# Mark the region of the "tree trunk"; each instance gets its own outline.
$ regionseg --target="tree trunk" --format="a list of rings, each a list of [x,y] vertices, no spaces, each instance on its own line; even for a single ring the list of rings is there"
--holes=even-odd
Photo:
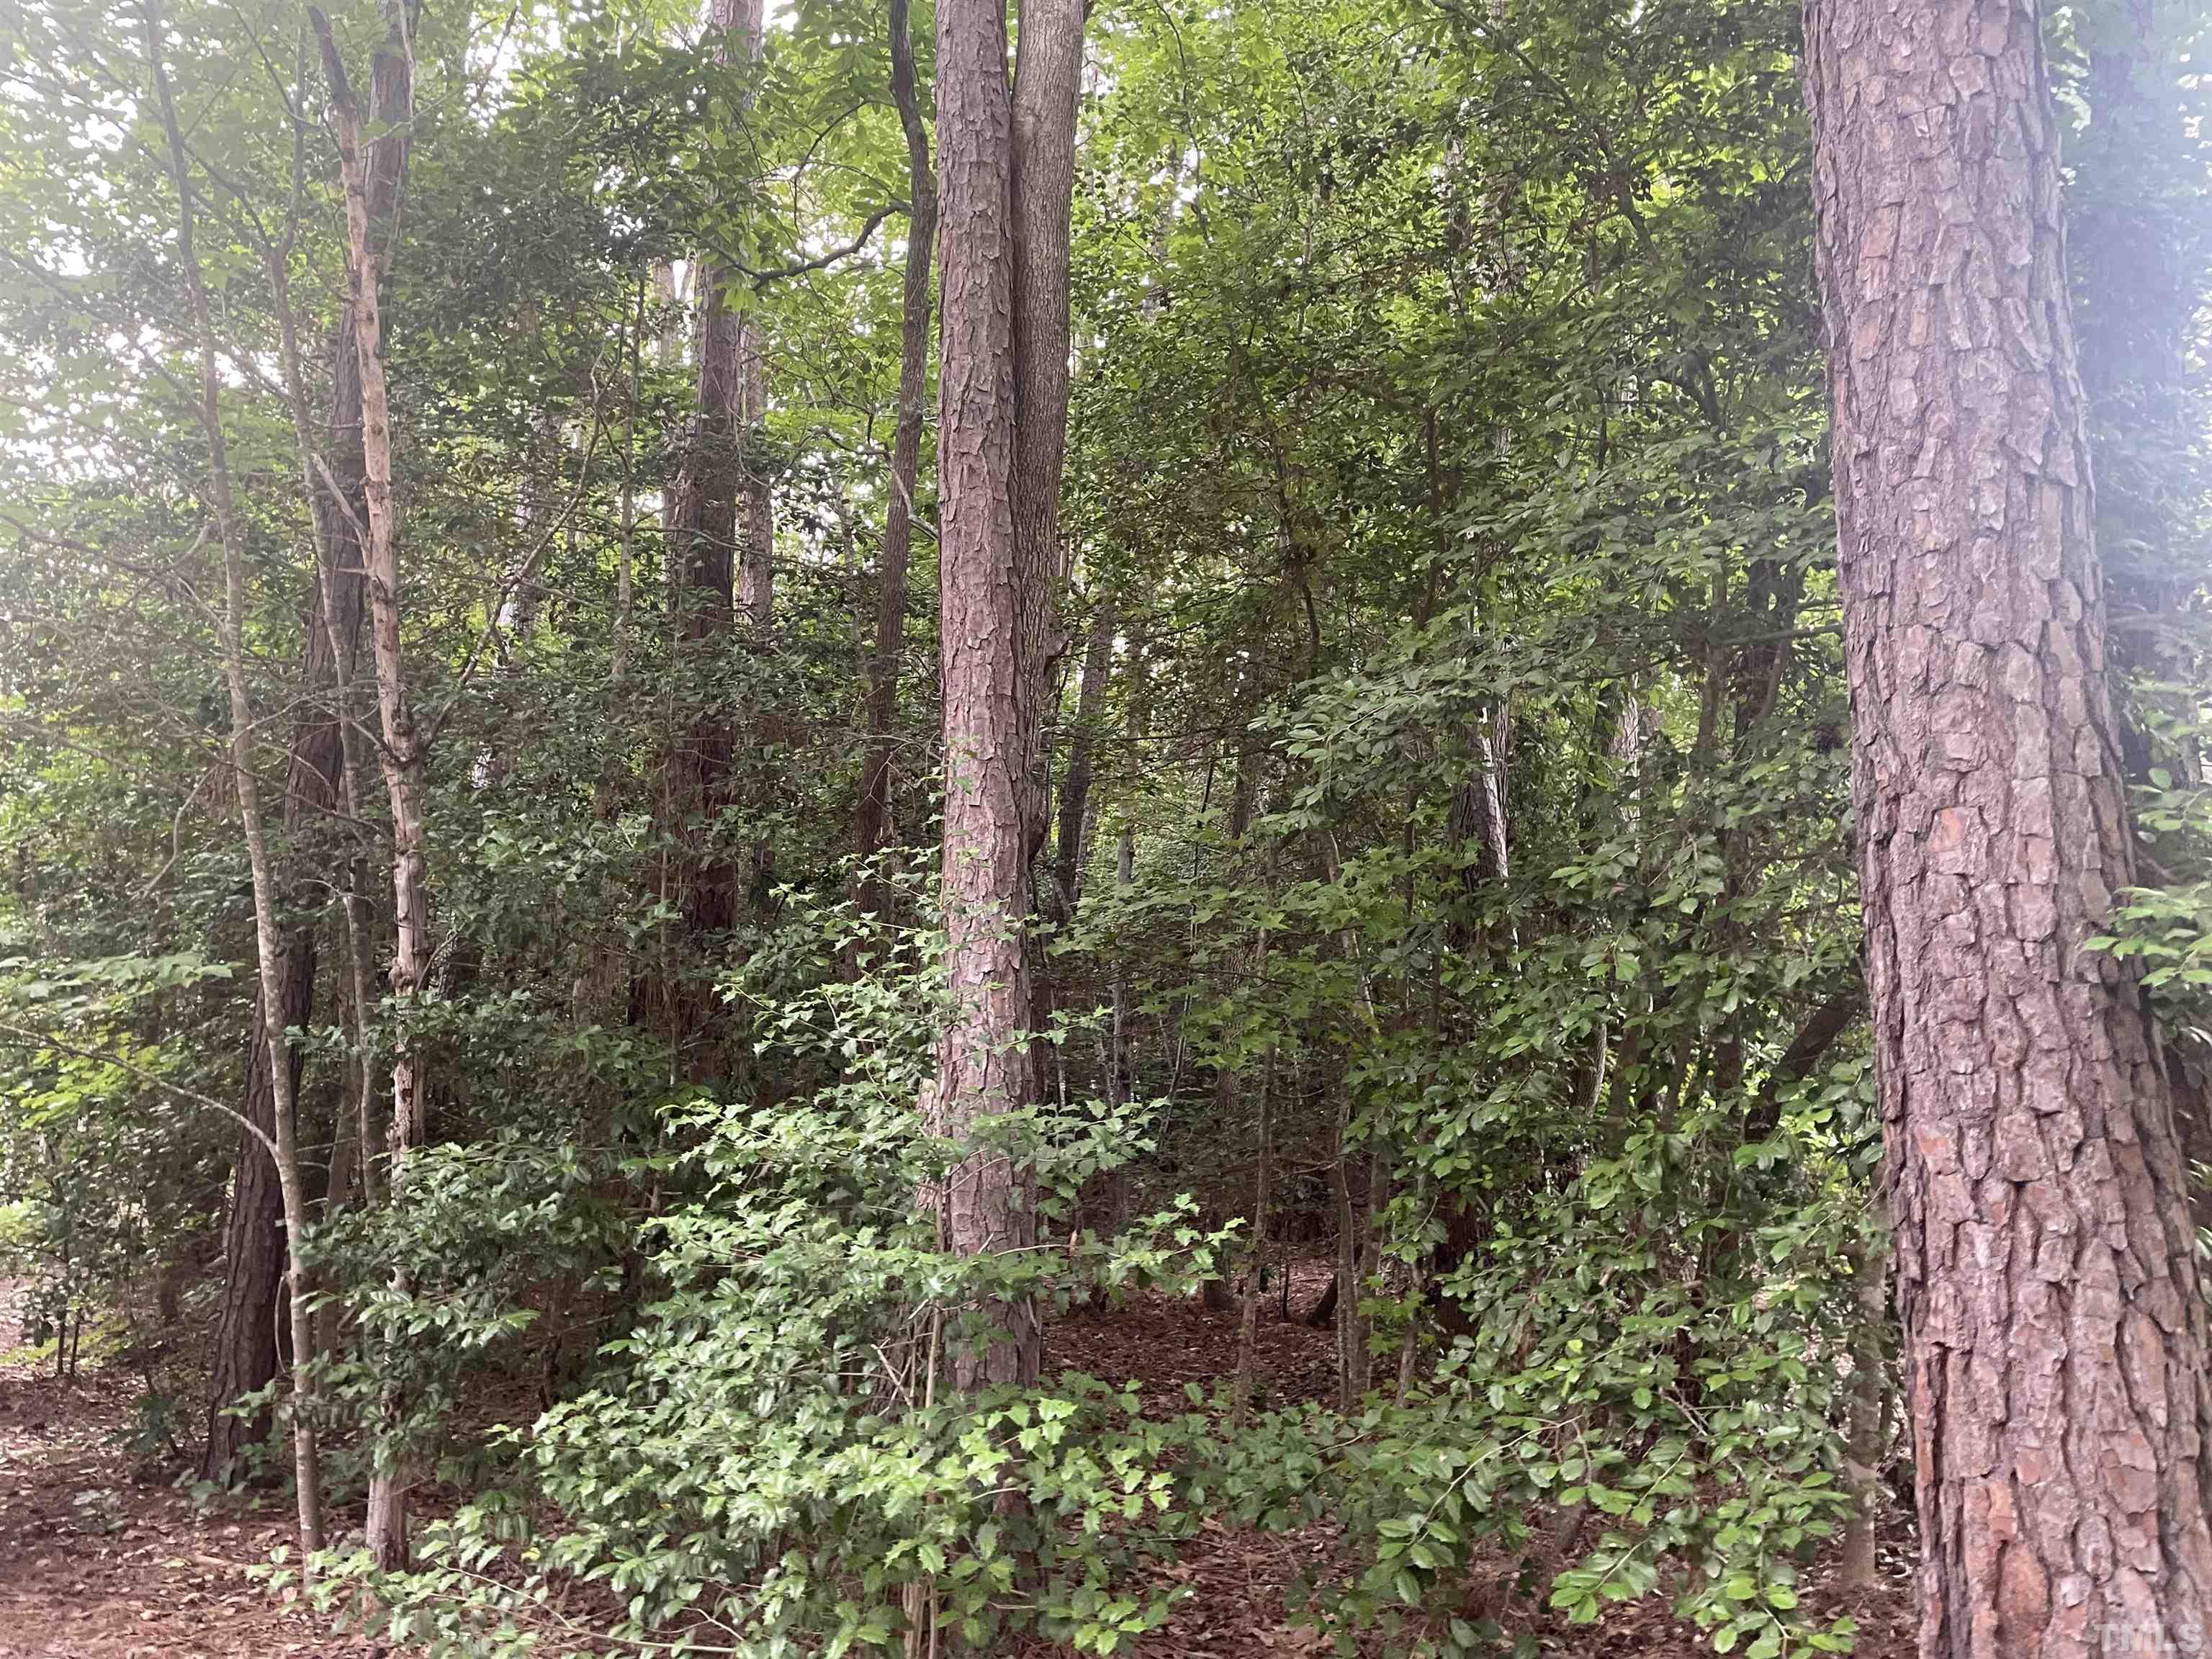
[[[1847,1591],[1867,1592],[1878,1587],[1878,1527],[1883,1437],[1887,1405],[1886,1337],[1889,1310],[1887,1212],[1878,1192],[1873,1196],[1868,1240],[1858,1258],[1858,1321],[1851,1350],[1852,1365],[1844,1452],[1844,1485],[1853,1504],[1841,1540],[1838,1576],[1839,1585]]]
[[[1017,1039],[1030,1016],[1030,971],[1024,946],[1025,842],[1021,773],[1027,757],[1017,673],[1023,612],[1011,493],[1014,441],[1012,299],[1007,259],[1011,105],[1006,77],[1006,21],[1000,0],[942,0],[938,11],[937,130],[942,233],[939,464],[941,640],[945,787],[942,877],[953,1009],[939,1042],[930,1104],[933,1129],[955,1141],[969,1139],[977,1120],[1024,1105],[1034,1097],[1030,1047]],[[944,1201],[947,1246],[963,1256],[1026,1248],[1036,1242],[1030,1176],[1000,1150],[973,1150],[949,1172]],[[1035,1306],[1025,1301],[990,1310],[994,1338],[986,1348],[962,1342],[951,1356],[959,1387],[1035,1381],[1042,1364],[1042,1341]]]
[[[295,316],[285,284],[283,251],[271,246],[267,262],[283,337],[283,368],[301,453],[302,487],[313,505],[317,551],[287,772],[283,842],[289,856],[277,872],[280,910],[289,912],[289,896],[310,880],[331,881],[346,890],[348,940],[368,925],[348,873],[353,836],[332,836],[344,782],[355,767],[344,726],[364,599],[358,526],[362,520],[359,377],[350,311],[341,315],[332,339],[333,394],[328,477],[318,476]],[[276,1316],[283,1270],[281,1195],[258,1141],[242,1128],[225,1239],[225,1276],[210,1364],[209,1431],[201,1463],[201,1478],[220,1481],[234,1476],[243,1447],[266,1436],[265,1419],[248,1422],[227,1414],[231,1401],[267,1386],[276,1372]],[[288,916],[281,1012],[285,1029],[302,1028],[311,1018],[319,940],[313,915]],[[273,1080],[258,989],[240,1113],[262,1133],[273,1133]],[[371,205],[380,228],[389,216],[403,177],[407,147],[402,127],[389,131],[371,147]],[[404,53],[379,53],[372,90],[377,113],[405,105],[408,67]],[[292,1085],[296,1097],[303,1056],[294,1054]],[[366,1011],[355,1009],[356,1037]]]
[[[387,1133],[388,1181],[395,1198],[401,1188],[408,1152],[422,1139],[427,1119],[426,1077],[415,1044],[406,1029],[409,1005],[422,988],[430,962],[423,756],[409,691],[401,644],[402,599],[392,489],[393,465],[388,393],[382,357],[379,252],[372,236],[370,186],[361,142],[360,116],[325,16],[309,9],[320,42],[337,138],[348,232],[347,291],[360,376],[367,543],[363,550],[370,605],[382,763],[392,813],[395,939],[389,983],[401,1024],[393,1041],[392,1117]],[[380,1565],[395,1570],[405,1563],[408,1472],[403,1464],[381,1463],[371,1480],[366,1531],[368,1547]],[[404,55],[406,44],[395,18],[386,49]],[[387,1417],[397,1416],[397,1402],[387,1402]]]
[[[1073,920],[1079,901],[1085,830],[1089,819],[1098,715],[1111,668],[1118,611],[1110,600],[1101,599],[1097,608],[1079,678],[1076,718],[1070,745],[1069,767],[1060,799],[1051,898],[1058,911],[1055,920],[1063,925]]]
[[[757,343],[712,262],[702,258],[695,266],[694,288],[698,309],[696,408],[683,447],[683,463],[668,494],[665,524],[671,605],[677,617],[677,661],[695,662],[728,640],[738,604],[767,605],[758,589],[768,569],[750,540],[756,505],[746,448],[761,372]],[[732,803],[730,775],[737,740],[732,720],[711,697],[692,711],[668,758],[664,829],[684,847],[673,896],[687,939],[694,944],[727,932],[737,921],[742,877],[738,865],[714,843],[718,818]],[[757,57],[763,27],[762,0],[710,0],[707,24],[719,63]],[[713,1010],[713,999],[679,971],[658,988],[671,1039],[680,1052],[696,1046]],[[744,532],[743,572],[738,571],[741,528]]]
[[[1026,858],[1038,854],[1046,831],[1047,793],[1042,771],[1042,710],[1053,663],[1065,646],[1054,626],[1058,592],[1066,568],[1060,542],[1059,506],[1070,382],[1070,234],[1076,122],[1086,0],[1024,0],[1020,10],[1008,188],[1011,205],[1012,337],[1015,421],[1012,489],[1017,589],[1016,675]]]
[[[288,971],[276,878],[268,847],[255,765],[255,731],[244,642],[246,602],[244,540],[234,496],[220,405],[221,374],[210,305],[195,252],[195,216],[188,156],[161,54],[162,27],[151,3],[144,15],[144,37],[178,200],[177,257],[185,276],[199,357],[201,394],[198,411],[208,452],[210,492],[222,556],[225,593],[222,631],[234,787],[248,856],[254,912],[261,1031],[258,1046],[266,1053],[270,1131],[263,1144],[275,1170],[285,1233],[290,1334],[295,1364],[291,1417],[297,1523],[302,1574],[322,1544],[319,1474],[313,1380],[312,1290],[302,1263],[309,1212],[297,1148],[294,1085],[297,1074],[284,1013]],[[76,1348],[72,1341],[70,1369],[75,1373]]]
[[[1255,1389],[1258,1324],[1273,1187],[1271,1100],[1273,1078],[1273,1060],[1272,1050],[1262,1079],[1258,1120],[1256,1169],[1254,1180],[1251,1242],[1240,1326],[1237,1360],[1232,1397],[1232,1422],[1240,1429],[1244,1422]]]
[[[921,441],[926,422],[931,307],[931,266],[936,233],[937,202],[927,136],[920,111],[907,0],[890,0],[891,85],[907,145],[910,208],[903,278],[902,354],[890,501],[887,508],[878,623],[868,698],[868,737],[855,839],[863,869],[860,908],[864,914],[884,915],[887,890],[867,864],[883,848],[890,823],[900,657],[904,650],[906,599]]]
[[[2203,1446],[2212,1395],[2183,1162],[2158,1043],[2133,975],[2085,943],[2105,926],[2112,892],[2133,880],[2132,848],[2105,668],[2105,609],[2060,231],[2057,140],[2034,7],[1993,1],[1813,0],[1806,14],[1820,271],[1827,313],[1840,568],[1854,726],[1853,792],[1923,1540],[1921,1651],[1929,1656],[2203,1652],[2212,1566]]]
[[[1037,1087],[1032,1047],[1020,1039],[1032,1010],[1026,944],[1028,868],[1043,817],[1033,774],[1054,563],[1047,553],[1055,514],[1066,403],[1066,240],[1072,161],[1074,74],[1080,51],[1080,4],[1048,0],[1024,17],[1018,95],[1006,84],[1007,27],[1002,0],[945,0],[938,12],[939,195],[943,216],[939,397],[940,599],[945,766],[943,885],[952,1004],[927,1104],[933,1128],[951,1140],[969,1144],[980,1121],[1030,1103]],[[947,1245],[963,1256],[1026,1249],[1036,1240],[1034,1172],[1004,1147],[971,1146],[949,1174],[943,1201]],[[1024,1297],[987,1309],[989,1338],[957,1345],[951,1374],[961,1388],[1034,1381],[1042,1369],[1042,1334],[1035,1304]]]

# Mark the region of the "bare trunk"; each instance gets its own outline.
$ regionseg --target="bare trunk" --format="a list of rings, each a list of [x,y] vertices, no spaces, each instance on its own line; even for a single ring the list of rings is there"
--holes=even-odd
[[[1029,865],[1042,829],[1042,797],[1034,774],[1056,560],[1053,549],[1066,397],[1066,254],[1081,6],[1053,0],[1024,15],[1018,92],[1006,84],[1007,28],[1003,0],[945,0],[938,13],[939,194],[943,218],[939,451],[941,647],[945,786],[943,892],[953,1008],[939,1045],[929,1113],[937,1132],[970,1148],[949,1175],[943,1201],[948,1247],[963,1256],[1027,1249],[1036,1239],[1034,1172],[1006,1148],[973,1146],[978,1123],[1036,1098],[1036,1059],[1020,1036],[1030,1020],[1032,981],[1026,948]],[[952,1358],[959,1387],[1036,1380],[1042,1367],[1042,1333],[1035,1304],[1025,1297],[988,1309],[988,1340],[961,1343]]]
[[[1089,819],[1099,714],[1111,668],[1118,611],[1110,600],[1101,599],[1094,617],[1079,680],[1074,729],[1070,744],[1069,767],[1060,799],[1052,896],[1060,923],[1072,920],[1079,903],[1085,833]]]
[[[388,980],[400,1025],[393,1038],[391,1120],[386,1133],[389,1188],[398,1196],[409,1151],[421,1143],[426,1125],[426,1081],[416,1048],[406,1028],[410,1004],[423,987],[430,960],[423,766],[401,647],[402,598],[398,551],[389,402],[382,353],[379,252],[372,235],[371,180],[362,154],[359,113],[325,16],[311,7],[310,16],[320,41],[337,138],[348,234],[347,294],[360,378],[366,538],[363,556],[369,597],[383,770],[392,811],[395,948]],[[396,1569],[406,1560],[406,1468],[385,1460],[371,1479],[367,1528],[367,1546],[380,1565]],[[386,50],[404,56],[410,49],[397,16]],[[397,1416],[397,1402],[387,1402],[387,1417]]]
[[[1012,489],[1018,623],[1016,632],[1017,675],[1025,856],[1036,856],[1045,836],[1047,796],[1042,772],[1042,709],[1053,663],[1065,645],[1054,627],[1058,590],[1066,571],[1058,524],[1070,380],[1070,218],[1085,0],[1025,0],[1020,8],[1017,69],[1012,94],[1010,173],[1014,433]]]
[[[865,866],[884,846],[890,826],[900,659],[904,648],[907,590],[921,443],[927,416],[931,305],[930,280],[937,220],[937,198],[927,133],[919,106],[907,0],[890,0],[891,85],[907,145],[910,207],[903,277],[902,354],[890,503],[887,507],[878,615],[868,699],[868,737],[856,831],[856,849],[864,866],[860,909],[881,916],[887,896],[882,882]]]
[[[711,654],[729,639],[738,605],[766,607],[756,586],[766,575],[751,542],[755,482],[746,453],[759,395],[759,347],[717,268],[702,258],[692,268],[697,323],[696,400],[680,470],[669,491],[665,517],[670,599],[677,617],[676,658],[688,664]],[[736,924],[743,878],[739,866],[715,842],[718,819],[734,803],[730,775],[738,737],[731,716],[709,701],[690,712],[666,763],[665,827],[684,847],[672,896],[692,946],[726,933]],[[758,57],[763,27],[763,0],[710,0],[707,23],[720,62]],[[715,1005],[705,990],[678,972],[657,988],[672,1042],[680,1052],[699,1045]]]
[[[953,1008],[940,1042],[929,1108],[933,1129],[954,1141],[969,1142],[979,1121],[1024,1105],[1035,1097],[1031,1048],[1018,1039],[1030,1017],[1030,978],[1025,951],[1025,842],[1022,773],[1027,752],[1018,672],[1024,580],[1016,556],[1010,483],[1015,446],[1008,203],[1012,114],[1006,77],[1006,21],[1000,0],[943,0],[938,12],[939,191],[943,218],[939,453],[941,640],[945,764],[943,894]],[[1026,1249],[1036,1242],[1032,1176],[1001,1149],[972,1148],[949,1173],[943,1200],[946,1245],[963,1256]],[[1035,1381],[1042,1366],[1042,1338],[1036,1306],[1026,1299],[989,1308],[990,1340],[956,1345],[951,1375],[960,1388]]]
[[[2212,1568],[2203,1440],[2212,1413],[2203,1304],[2170,1092],[2138,985],[2123,963],[2086,947],[2135,872],[2106,671],[2105,605],[2060,230],[2058,139],[2033,5],[1814,0],[1806,15],[1820,277],[1827,311],[1835,481],[1854,732],[1853,793],[1923,1543],[1921,1651],[1936,1656],[2203,1652]]]
[[[1851,1354],[1853,1364],[1844,1453],[1844,1483],[1853,1505],[1841,1540],[1838,1582],[1846,1591],[1868,1592],[1878,1587],[1877,1530],[1883,1437],[1887,1403],[1887,1366],[1885,1336],[1888,1322],[1888,1215],[1878,1191],[1873,1197],[1869,1242],[1858,1260],[1858,1323]]]
[[[1251,1243],[1240,1327],[1237,1362],[1233,1389],[1232,1420],[1240,1429],[1245,1420],[1255,1389],[1257,1337],[1273,1188],[1272,1147],[1272,1099],[1273,1059],[1271,1052],[1263,1078],[1260,1102],[1251,1224]]]
[[[221,375],[210,307],[197,259],[193,197],[187,154],[161,53],[163,27],[150,3],[145,13],[144,37],[178,200],[178,262],[185,275],[200,364],[200,418],[207,447],[211,501],[223,560],[225,598],[222,629],[234,786],[249,860],[254,912],[263,1047],[267,1059],[270,1126],[267,1149],[276,1169],[289,1255],[289,1321],[295,1364],[291,1417],[298,1535],[304,1575],[322,1540],[310,1308],[313,1294],[302,1263],[309,1215],[296,1142],[294,1058],[284,1018],[286,963],[277,888],[267,842],[254,764],[254,720],[244,655],[245,559],[220,409]]]

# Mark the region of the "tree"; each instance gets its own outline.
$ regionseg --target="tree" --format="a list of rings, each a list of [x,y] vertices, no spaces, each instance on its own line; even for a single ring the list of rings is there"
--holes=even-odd
[[[360,377],[366,535],[362,551],[370,606],[382,763],[392,814],[395,942],[388,983],[404,1025],[392,1048],[392,1114],[387,1136],[391,1186],[397,1194],[408,1156],[424,1139],[428,1112],[427,1078],[417,1043],[403,1028],[428,980],[431,952],[423,733],[418,729],[402,647],[403,603],[393,478],[392,432],[382,339],[380,253],[372,231],[369,169],[357,106],[329,21],[312,6],[309,13],[320,44],[337,135],[347,232],[347,299]],[[366,1532],[368,1550],[381,1565],[398,1566],[407,1557],[407,1471],[386,1459],[372,1477]],[[392,25],[401,52],[408,50],[403,17],[395,11]]]
[[[665,521],[671,591],[683,659],[696,678],[728,643],[737,612],[765,628],[772,597],[772,518],[767,483],[750,458],[765,390],[758,331],[733,294],[734,276],[708,258],[700,259],[694,283],[697,305],[696,403],[684,441],[683,464],[670,492]],[[669,757],[668,828],[686,843],[679,876],[681,907],[689,947],[730,930],[738,917],[739,871],[716,843],[719,817],[732,800],[732,775],[738,724],[696,677],[686,689],[700,702]],[[760,0],[711,0],[706,23],[717,66],[739,63],[750,78],[762,53],[763,11]],[[681,1048],[698,1041],[708,1001],[697,988],[678,981],[664,984],[672,1038]]]
[[[322,1548],[320,1477],[309,1358],[313,1351],[312,1289],[303,1255],[309,1216],[298,1147],[292,1040],[284,1023],[285,947],[273,861],[270,857],[255,768],[255,721],[243,645],[246,603],[244,538],[234,488],[222,410],[217,341],[195,243],[194,193],[188,152],[163,59],[163,24],[150,3],[144,12],[144,40],[178,203],[177,252],[189,302],[200,368],[199,418],[208,453],[209,496],[222,556],[225,596],[221,625],[230,726],[233,781],[248,855],[256,939],[257,1006],[262,1023],[252,1041],[263,1054],[269,1091],[268,1130],[244,1115],[240,1124],[267,1155],[279,1188],[289,1265],[285,1276],[295,1366],[292,1423],[299,1545],[304,1559]]]
[[[953,1006],[940,1042],[927,1115],[939,1133],[967,1143],[982,1121],[1030,1103],[1036,1085],[1028,1043],[1032,976],[1026,946],[1030,860],[1043,832],[1043,793],[1033,776],[1058,558],[1054,540],[1066,404],[1066,251],[1081,6],[1053,0],[1024,11],[1014,85],[1007,82],[1007,26],[1003,0],[949,0],[938,12],[939,194],[943,217],[939,390],[940,618],[945,790],[942,887]],[[1005,1146],[970,1146],[947,1175],[943,1206],[950,1248],[969,1257],[1024,1249],[1035,1242],[1032,1176]],[[1042,1334],[1034,1305],[1014,1298],[993,1310],[991,1339],[955,1352],[953,1375],[961,1386],[1035,1380],[1042,1365]]]
[[[907,0],[891,0],[889,25],[892,91],[907,150],[909,210],[902,291],[901,352],[890,500],[886,510],[876,639],[870,672],[866,711],[868,738],[856,823],[856,852],[865,866],[883,847],[890,822],[899,664],[905,638],[907,592],[927,398],[930,349],[931,277],[938,215],[927,133],[921,114]],[[881,882],[864,871],[861,909],[881,915],[885,896]]]
[[[366,908],[352,893],[352,836],[334,842],[331,830],[338,811],[358,812],[349,798],[357,765],[347,738],[350,689],[363,603],[362,530],[365,523],[360,373],[352,310],[343,309],[333,332],[330,456],[318,464],[298,363],[297,327],[283,284],[289,247],[272,243],[264,250],[283,334],[288,396],[294,401],[304,490],[313,505],[317,547],[307,595],[307,629],[301,647],[300,691],[289,752],[283,812],[289,864],[279,872],[278,891],[287,910],[299,906],[298,888],[309,882],[348,890],[349,957],[358,963]],[[230,1412],[233,1401],[266,1387],[276,1373],[274,1311],[284,1261],[279,1245],[281,1198],[258,1143],[242,1129],[226,1227],[224,1291],[211,1352],[208,1430],[200,1466],[204,1479],[228,1479],[256,1426]],[[407,109],[411,63],[396,26],[376,52],[372,75],[370,121],[380,132],[368,148],[368,201],[372,234],[380,241],[387,234],[404,174],[407,128],[387,113]],[[319,956],[319,917],[310,909],[286,928],[281,1016],[283,1029],[305,1029],[312,1016]],[[240,1111],[263,1131],[271,1128],[275,1081],[269,1048],[257,1035],[251,1047]],[[302,1055],[294,1054],[292,1092],[296,1098]],[[369,1076],[363,1070],[360,1105],[367,1113]]]
[[[2106,669],[2105,584],[2096,550],[2091,473],[2065,276],[2057,129],[2034,7],[1814,0],[1805,18],[1820,272],[1826,313],[1839,554],[1854,730],[1852,790],[1923,1539],[1921,1651],[1933,1655],[2200,1651],[2212,1589],[2203,1443],[2212,1418],[2205,1314],[2165,1061],[2133,974],[2093,944],[2135,867]]]

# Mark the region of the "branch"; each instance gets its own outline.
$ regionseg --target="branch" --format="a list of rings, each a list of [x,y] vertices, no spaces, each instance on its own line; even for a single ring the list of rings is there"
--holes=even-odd
[[[870,214],[858,234],[849,242],[819,256],[781,266],[757,269],[734,259],[717,256],[717,265],[750,279],[757,294],[774,282],[818,271],[862,250],[887,217],[909,210],[907,203],[894,200]]]
[[[233,1119],[244,1128],[276,1160],[278,1152],[270,1135],[234,1109],[207,1095],[179,1085],[113,1054],[73,1045],[46,1034],[0,1020],[0,1036],[12,1036],[37,1047],[98,1063],[112,1065],[145,1083],[167,1091],[189,1103],[212,1109]]]

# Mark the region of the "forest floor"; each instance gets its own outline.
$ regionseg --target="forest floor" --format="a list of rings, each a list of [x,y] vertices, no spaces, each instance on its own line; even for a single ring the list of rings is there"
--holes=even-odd
[[[58,1381],[46,1370],[0,1363],[0,1659],[386,1659],[382,1646],[332,1634],[325,1622],[275,1601],[248,1571],[289,1540],[289,1508],[275,1494],[199,1506],[173,1482],[174,1473],[131,1449],[143,1380],[118,1368],[89,1368],[73,1383]],[[1135,1659],[1260,1659],[1329,1652],[1328,1639],[1292,1617],[1285,1592],[1334,1541],[1324,1528],[1276,1534],[1208,1525],[1154,1576],[1188,1592],[1165,1626],[1134,1647]],[[1209,1387],[1233,1370],[1238,1315],[1154,1298],[1061,1321],[1048,1339],[1054,1364],[1116,1382],[1136,1378],[1163,1410],[1178,1407],[1186,1382]],[[1473,1589],[1509,1630],[1534,1630],[1544,1653],[1562,1659],[1695,1659],[1710,1651],[1695,1629],[1673,1619],[1661,1600],[1615,1607],[1597,1625],[1573,1627],[1533,1601],[1510,1601],[1478,1583]],[[1259,1370],[1271,1404],[1319,1396],[1334,1383],[1333,1337],[1297,1322],[1327,1283],[1327,1267],[1312,1263],[1295,1277],[1287,1322],[1273,1295],[1261,1319]],[[1883,1588],[1871,1595],[1845,1599],[1831,1588],[1825,1563],[1806,1574],[1806,1601],[1825,1618],[1848,1612],[1859,1622],[1859,1659],[1905,1659],[1912,1650],[1910,1570],[1898,1540],[1885,1540]],[[0,1293],[0,1355],[14,1327]],[[1031,1644],[1023,1659],[1047,1659],[1066,1650]],[[1370,1644],[1363,1650],[1383,1659],[1390,1650]]]

